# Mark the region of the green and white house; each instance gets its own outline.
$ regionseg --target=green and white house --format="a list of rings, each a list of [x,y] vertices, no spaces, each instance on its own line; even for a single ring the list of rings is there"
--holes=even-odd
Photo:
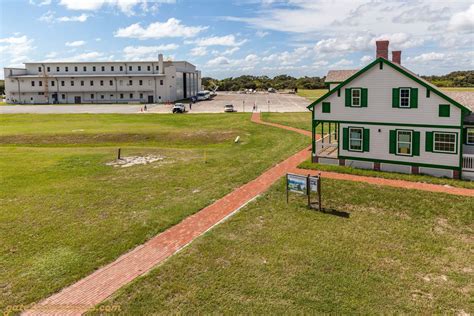
[[[377,41],[377,58],[365,67],[357,71],[346,71],[328,73],[330,91],[307,107],[312,111],[312,156],[314,162],[393,172],[424,174],[441,177],[474,179],[474,116],[472,110],[474,94],[454,98],[405,68],[401,66],[401,51],[394,51],[392,61],[388,60],[388,41]],[[317,135],[321,135],[322,139],[317,139]]]

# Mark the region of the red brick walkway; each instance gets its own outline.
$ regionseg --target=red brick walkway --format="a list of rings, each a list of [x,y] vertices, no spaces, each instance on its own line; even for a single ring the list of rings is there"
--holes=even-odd
[[[171,256],[202,234],[238,210],[250,201],[265,191],[288,171],[310,157],[310,148],[307,148],[271,168],[252,181],[238,188],[224,197],[174,226],[131,251],[121,256],[115,261],[68,287],[41,302],[24,314],[30,315],[79,315],[103,301],[120,288],[151,269]],[[255,122],[260,122],[259,115],[255,115],[251,117]]]
[[[310,148],[307,148],[271,168],[252,181],[240,187],[214,203],[186,219],[131,251],[121,256],[115,261],[41,302],[24,314],[29,315],[79,315],[103,301],[120,288],[151,269],[171,256],[211,228],[231,215],[257,196],[266,191],[271,185],[288,172],[304,174],[316,174],[320,171],[297,169],[298,165],[310,157]],[[393,180],[335,173],[331,172],[321,172],[323,177],[328,178],[354,181],[380,185],[470,196],[474,196],[474,190],[456,188],[397,180]],[[295,128],[267,122],[261,122],[259,113],[253,113],[252,121],[297,132],[311,137],[311,133]]]

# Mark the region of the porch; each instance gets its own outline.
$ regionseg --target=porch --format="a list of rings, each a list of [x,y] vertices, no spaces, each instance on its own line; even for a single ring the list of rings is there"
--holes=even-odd
[[[321,135],[321,138],[315,142],[315,150],[314,148],[315,157],[322,158],[329,158],[338,159],[338,151],[339,129],[339,123],[328,122],[320,121],[316,121],[314,129],[315,129],[316,133]]]

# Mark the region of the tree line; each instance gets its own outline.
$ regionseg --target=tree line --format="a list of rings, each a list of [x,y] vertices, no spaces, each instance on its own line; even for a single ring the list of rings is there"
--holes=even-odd
[[[221,80],[208,77],[202,77],[202,83],[205,90],[214,89],[217,85],[219,91],[238,91],[247,89],[266,90],[273,88],[278,90],[293,89],[322,89],[326,88],[324,81],[325,77],[303,77],[297,78],[287,75],[279,75],[272,78],[265,76],[258,76],[242,75],[244,76],[226,78]],[[440,87],[474,87],[474,70],[468,71],[456,71],[445,75],[437,76],[423,76],[421,77]]]

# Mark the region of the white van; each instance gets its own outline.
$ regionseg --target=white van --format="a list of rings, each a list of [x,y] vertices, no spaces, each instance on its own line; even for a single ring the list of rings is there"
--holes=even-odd
[[[197,99],[198,101],[209,100],[210,98],[210,91],[206,90],[202,91],[201,91],[197,93]]]

